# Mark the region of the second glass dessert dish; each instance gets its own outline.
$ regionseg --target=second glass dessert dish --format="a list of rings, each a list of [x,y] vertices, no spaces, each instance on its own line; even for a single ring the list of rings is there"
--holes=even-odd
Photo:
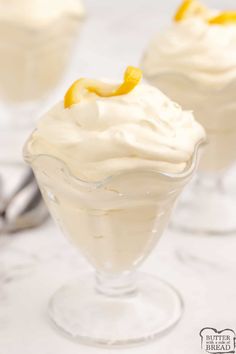
[[[1,110],[0,129],[0,163],[18,164],[23,162],[21,152],[24,141],[32,129],[39,110],[40,114],[45,103],[62,81],[69,65],[72,51],[75,46],[84,18],[84,8],[80,0],[28,0],[20,1],[16,0],[8,1],[0,0],[0,71],[0,91],[1,99],[0,106]]]
[[[236,204],[235,194],[226,187],[224,175],[236,163],[236,123],[235,119],[236,113],[236,11],[221,12],[208,9],[196,0],[184,0],[177,12],[173,22],[169,29],[157,35],[149,45],[142,62],[145,77],[153,85],[161,88],[163,92],[181,104],[184,109],[193,110],[195,117],[206,128],[208,143],[202,156],[197,176],[191,186],[187,191],[177,209],[172,224],[177,228],[190,233],[219,234],[227,234],[234,233],[236,229],[236,220],[235,216]]]
[[[24,152],[25,159],[32,167],[50,212],[68,238],[83,254],[95,270],[94,274],[88,274],[57,291],[50,302],[49,311],[51,319],[57,327],[73,338],[93,345],[122,346],[141,343],[154,338],[172,328],[180,319],[183,309],[183,302],[178,292],[166,282],[151,275],[137,272],[138,268],[156,245],[165,228],[175,201],[183,188],[192,176],[197,164],[199,147],[205,136],[202,128],[194,119],[191,113],[184,112],[157,89],[139,84],[141,73],[139,69],[129,67],[126,72],[123,85],[112,85],[93,80],[82,79],[75,82],[66,94],[64,104],[60,103],[45,116],[26,144]]]

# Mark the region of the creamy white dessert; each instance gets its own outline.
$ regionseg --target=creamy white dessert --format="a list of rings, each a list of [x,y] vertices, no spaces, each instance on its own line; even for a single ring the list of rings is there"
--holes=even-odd
[[[121,272],[137,265],[151,250],[163,231],[175,200],[191,174],[190,167],[198,145],[205,137],[204,130],[195,120],[191,112],[183,111],[180,106],[170,100],[156,88],[140,84],[131,90],[124,90],[125,82],[119,89],[114,85],[95,83],[100,89],[94,89],[88,79],[88,87],[83,87],[85,81],[77,81],[82,94],[76,94],[76,84],[70,89],[64,104],[60,102],[41,119],[26,146],[25,158],[32,166],[46,201],[52,214],[73,243],[77,245],[96,268],[102,271]],[[101,97],[101,94],[108,94],[109,89],[114,90],[110,97]],[[114,95],[124,91],[129,91],[124,94]],[[67,98],[70,102],[68,106]]]
[[[62,101],[58,104],[40,120],[30,142],[29,148],[32,154],[46,154],[57,157],[66,164],[75,176],[85,181],[98,181],[118,173],[124,173],[137,168],[175,173],[182,172],[190,161],[196,145],[203,134],[203,129],[195,120],[191,112],[182,110],[179,105],[171,101],[156,88],[146,85],[138,85],[133,91],[125,95],[108,98],[99,97],[94,94],[89,94],[78,104],[73,105],[70,109],[64,109]]]
[[[2,100],[17,103],[40,99],[54,89],[62,77],[70,57],[72,48],[84,15],[84,8],[79,0],[12,0],[10,1],[0,0],[0,92]]]
[[[203,156],[201,166],[203,170],[215,171],[226,168],[236,160],[236,124],[235,119],[236,107],[236,16],[234,12],[220,13],[216,11],[203,10],[204,16],[199,14],[184,16],[173,22],[167,30],[157,35],[151,42],[142,61],[142,65],[146,79],[154,85],[159,87],[173,99],[180,103],[186,109],[193,109],[196,118],[205,128],[208,135],[209,143]],[[197,1],[186,1],[182,4],[192,3],[197,7]]]

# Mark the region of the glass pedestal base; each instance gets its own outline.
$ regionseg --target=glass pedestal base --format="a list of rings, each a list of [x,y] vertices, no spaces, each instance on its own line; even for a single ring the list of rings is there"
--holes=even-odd
[[[49,313],[52,320],[57,327],[72,338],[90,345],[101,346],[112,346],[116,347],[133,345],[148,341],[166,332],[174,326],[179,320],[182,314],[183,308],[183,304],[181,298],[174,288],[158,278],[145,274],[142,273],[138,274],[135,288],[130,288],[129,292],[123,294],[104,294],[97,288],[94,277],[91,275],[86,276],[77,282],[62,288],[53,296],[49,305]]]

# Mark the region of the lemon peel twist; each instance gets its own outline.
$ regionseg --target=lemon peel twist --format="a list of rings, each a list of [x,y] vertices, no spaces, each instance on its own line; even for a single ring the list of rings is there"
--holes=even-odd
[[[199,2],[196,0],[183,0],[182,4],[181,4],[176,13],[174,17],[174,20],[177,22],[181,21],[187,18],[195,16],[201,16],[205,18],[207,16],[208,12],[207,8]]]
[[[208,22],[208,23],[212,25],[222,24],[226,24],[235,23],[236,25],[236,11],[226,11],[222,12],[216,16],[209,19]]]
[[[210,11],[203,5],[197,0],[183,0],[174,17],[174,21],[179,22],[186,19],[196,16],[200,17],[204,20],[210,25],[224,25],[234,23],[236,24],[236,11],[224,11],[213,17],[210,17]]]
[[[122,95],[126,94],[132,91],[138,84],[142,78],[142,71],[138,68],[128,66],[124,74],[124,82],[119,85],[114,85],[106,83],[96,80],[82,78],[74,82],[70,87],[66,93],[64,99],[64,108],[70,108],[74,104],[78,103],[82,100],[84,95],[89,92],[97,95],[101,97],[110,97]]]

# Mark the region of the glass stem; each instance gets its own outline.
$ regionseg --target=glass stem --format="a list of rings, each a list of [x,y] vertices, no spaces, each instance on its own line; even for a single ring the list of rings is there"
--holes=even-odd
[[[97,291],[102,294],[107,296],[118,297],[126,296],[134,294],[137,290],[136,281],[136,272],[132,271],[130,272],[125,272],[118,274],[112,274],[100,272],[96,272],[95,278],[96,280],[96,284],[95,286]]]

